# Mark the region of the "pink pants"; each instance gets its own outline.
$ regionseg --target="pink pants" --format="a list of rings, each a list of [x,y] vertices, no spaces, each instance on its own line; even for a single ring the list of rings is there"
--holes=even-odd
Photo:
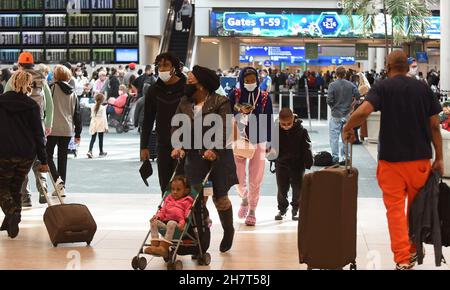
[[[237,190],[241,198],[248,198],[250,210],[256,210],[260,195],[260,190],[264,174],[265,164],[265,159],[266,143],[259,143],[257,147],[255,154],[253,158],[249,160],[249,186],[247,183],[247,159],[244,159],[235,157],[235,160],[239,185],[237,185]]]

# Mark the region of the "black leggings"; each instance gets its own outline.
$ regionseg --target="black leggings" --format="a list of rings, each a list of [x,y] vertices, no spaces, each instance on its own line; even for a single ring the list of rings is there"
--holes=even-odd
[[[96,138],[97,134],[99,135],[99,145],[100,153],[103,153],[103,140],[104,134],[102,131],[102,133],[96,133],[93,135],[92,135],[89,148],[89,152],[92,152],[94,144],[95,144],[96,140]]]
[[[60,177],[66,183],[67,162],[68,148],[69,142],[70,144],[71,137],[67,137],[49,136],[47,139],[46,149],[48,157],[48,164],[52,175],[55,181]],[[54,151],[56,146],[58,146],[58,158],[57,162],[59,167],[57,169],[53,159]]]

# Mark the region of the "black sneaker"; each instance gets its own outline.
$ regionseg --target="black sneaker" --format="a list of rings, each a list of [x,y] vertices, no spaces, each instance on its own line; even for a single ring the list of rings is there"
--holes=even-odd
[[[283,212],[284,211],[279,211],[279,213],[275,216],[275,220],[279,221],[282,220],[286,213],[285,211]]]
[[[31,194],[26,194],[22,196],[22,206],[23,208],[32,207],[31,196]]]
[[[21,214],[16,212],[10,216],[9,223],[7,231],[10,238],[11,237],[12,239],[16,238],[19,232],[19,224],[21,221]]]
[[[396,264],[396,270],[404,271],[405,270],[411,270],[415,265],[412,263],[408,263],[410,264]]]
[[[106,157],[107,156],[107,152],[101,152],[99,155],[99,157]]]
[[[39,203],[42,204],[46,204],[47,202],[46,198],[45,197],[42,193],[39,193]],[[48,192],[47,193],[48,195]]]
[[[292,212],[292,220],[294,221],[298,221],[299,219],[298,213],[298,209],[293,209]]]

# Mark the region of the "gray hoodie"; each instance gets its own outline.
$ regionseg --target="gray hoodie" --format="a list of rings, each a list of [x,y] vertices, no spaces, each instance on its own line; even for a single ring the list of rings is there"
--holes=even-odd
[[[53,98],[54,110],[54,120],[51,136],[66,137],[72,137],[75,130],[75,137],[79,138],[82,130],[81,117],[78,99],[74,92],[73,87],[66,82],[56,82],[51,89]]]

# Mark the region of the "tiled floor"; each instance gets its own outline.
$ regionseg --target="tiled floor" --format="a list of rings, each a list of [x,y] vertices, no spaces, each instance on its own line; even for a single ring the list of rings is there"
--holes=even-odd
[[[20,235],[16,240],[9,239],[3,231],[0,235],[0,269],[130,269],[131,258],[136,254],[148,228],[148,219],[156,208],[159,201],[155,195],[128,195],[78,194],[75,201],[87,204],[96,218],[98,230],[91,247],[87,247],[83,244],[63,245],[54,249],[49,241],[47,233],[42,221],[42,215],[46,206],[38,206],[24,212]],[[222,235],[219,219],[210,202],[209,206],[213,221],[211,246],[209,251],[213,259],[209,267],[199,266],[188,256],[180,257],[186,269],[303,269],[307,266],[298,264],[297,239],[297,223],[290,220],[279,222],[273,220],[276,202],[275,197],[262,197],[259,209],[257,213],[258,223],[256,227],[246,227],[241,220],[235,220],[236,233],[233,249],[227,253],[221,254],[218,249]],[[358,269],[392,269],[393,265],[383,205],[379,198],[360,198],[359,202],[358,221]],[[167,269],[162,258],[149,258],[147,269]],[[434,269],[432,248],[427,247],[426,263],[416,269]],[[232,200],[236,210],[239,203],[238,199],[233,195]],[[450,250],[444,249],[445,256],[450,257]],[[74,201],[74,197],[68,197],[67,202]],[[449,269],[445,265],[440,269]]]

